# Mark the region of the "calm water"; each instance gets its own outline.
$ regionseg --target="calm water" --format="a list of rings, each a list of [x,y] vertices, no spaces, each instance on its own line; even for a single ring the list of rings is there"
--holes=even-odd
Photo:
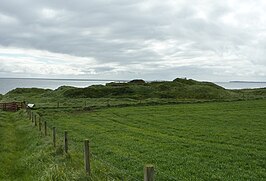
[[[216,84],[223,87],[227,89],[245,89],[258,88],[262,88],[266,87],[266,82],[215,82],[215,84]]]
[[[111,80],[107,81],[101,80],[79,80],[59,79],[61,80],[55,79],[27,79],[7,78],[0,78],[0,94],[4,94],[11,90],[19,87],[20,88],[30,88],[34,87],[43,88],[55,89],[61,86],[65,85],[69,86],[82,87],[86,87],[91,85],[100,84],[104,85],[105,84],[109,82],[111,82]],[[258,83],[234,82],[217,82],[215,83],[227,89],[232,89],[253,88],[257,88],[266,87],[266,82],[262,83]]]
[[[9,79],[4,78],[0,78],[0,94],[4,94],[13,89],[18,88],[34,88],[32,87],[40,88],[55,89],[59,87],[64,85],[68,86],[81,87],[86,87],[91,85],[104,84],[102,85],[112,81],[85,80],[70,80],[66,79],[62,80],[50,79],[25,79],[7,78]]]

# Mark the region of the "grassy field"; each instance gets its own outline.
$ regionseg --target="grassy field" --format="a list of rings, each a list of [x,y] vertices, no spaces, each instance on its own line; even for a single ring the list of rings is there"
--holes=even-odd
[[[266,100],[254,100],[248,101],[171,105],[130,107],[122,108],[108,108],[90,111],[66,110],[64,108],[54,109],[39,109],[38,112],[49,124],[49,126],[56,126],[58,131],[62,136],[63,130],[68,130],[70,139],[70,154],[74,160],[76,159],[81,161],[76,163],[82,170],[82,141],[86,138],[90,138],[93,162],[93,175],[101,178],[118,180],[124,178],[127,180],[141,180],[143,176],[143,166],[149,163],[154,164],[156,169],[156,180],[266,180],[266,174]]]

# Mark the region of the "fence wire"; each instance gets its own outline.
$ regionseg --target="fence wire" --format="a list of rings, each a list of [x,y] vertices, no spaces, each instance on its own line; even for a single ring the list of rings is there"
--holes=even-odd
[[[116,167],[110,163],[104,160],[92,153],[90,153],[92,169],[91,172],[93,173],[90,177],[91,180],[96,181],[102,181],[102,177],[103,175],[105,180],[112,181],[118,180],[125,181],[137,181],[141,180],[131,175],[127,170],[121,169],[120,169]],[[35,118],[37,122],[37,130],[39,127],[39,119],[40,119],[42,127],[41,132],[41,134],[44,134],[44,123],[46,120],[47,130],[47,136],[51,136],[52,135],[52,131],[54,126],[48,121],[42,117],[36,112],[28,109],[27,111],[27,115],[32,122],[33,126],[35,123]],[[64,131],[60,130],[61,129],[56,128],[56,144],[57,148],[63,147],[64,135]],[[80,151],[74,148],[74,150],[78,152],[79,156],[83,154],[83,149],[80,145]],[[77,146],[75,142],[71,139],[70,138],[69,143],[73,143],[73,145]],[[83,143],[83,141],[79,141],[77,142]],[[91,145],[91,147],[97,146],[95,145]],[[83,162],[79,160],[80,164]],[[96,173],[100,173],[100,175],[98,174]]]

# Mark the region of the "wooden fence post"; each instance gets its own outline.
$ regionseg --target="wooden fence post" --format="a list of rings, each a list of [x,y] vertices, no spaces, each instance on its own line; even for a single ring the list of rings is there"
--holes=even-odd
[[[46,137],[47,135],[47,122],[45,120],[44,125],[44,133]]]
[[[34,121],[34,115],[32,111],[31,112],[31,116],[32,124]]]
[[[57,102],[57,108],[59,108],[59,104],[61,103]]]
[[[84,164],[85,170],[88,175],[90,175],[91,171],[90,173],[90,154],[89,141],[90,140],[86,139],[84,141]]]
[[[42,124],[41,121],[41,117],[39,115],[39,131],[41,131]]]
[[[56,129],[57,128],[53,127],[53,146],[56,147]]]
[[[154,181],[155,180],[154,177],[154,172],[155,174],[154,170],[154,166],[152,165],[146,165],[144,168],[144,181]]]
[[[68,132],[66,131],[64,131],[64,145],[65,153],[68,153]]]
[[[32,113],[30,109],[29,110],[29,114],[28,115],[30,120],[32,120]]]
[[[35,126],[37,126],[37,115],[35,113],[34,120]]]
[[[27,115],[27,116],[30,120],[30,114],[29,116],[30,112],[29,114],[29,109],[26,109]]]

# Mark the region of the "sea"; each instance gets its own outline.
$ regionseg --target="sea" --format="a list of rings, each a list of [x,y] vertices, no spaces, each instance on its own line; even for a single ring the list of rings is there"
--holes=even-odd
[[[91,85],[105,85],[106,83],[116,81],[114,80],[107,80],[79,79],[53,79],[33,78],[0,78],[0,94],[5,94],[10,91],[16,88],[39,88],[50,89],[54,90],[61,86],[70,86],[84,88],[82,87],[87,87]]]
[[[61,86],[66,86],[83,87],[87,87],[91,85],[105,85],[106,83],[113,82],[126,82],[126,80],[105,80],[83,79],[53,79],[33,78],[0,78],[0,94],[5,94],[10,91],[16,88],[31,88],[36,87],[34,88],[56,89]],[[261,88],[266,87],[266,82],[214,82],[214,83],[227,89],[237,89],[256,88]]]

